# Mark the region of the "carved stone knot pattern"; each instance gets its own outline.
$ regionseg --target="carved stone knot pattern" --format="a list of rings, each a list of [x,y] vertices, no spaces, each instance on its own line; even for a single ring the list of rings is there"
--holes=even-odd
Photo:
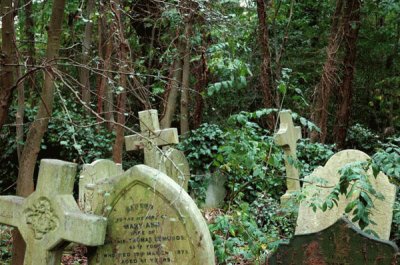
[[[40,240],[48,233],[55,230],[58,226],[59,223],[58,218],[52,209],[50,201],[46,198],[39,198],[32,206],[25,211],[26,218],[26,222],[33,231],[35,239]]]

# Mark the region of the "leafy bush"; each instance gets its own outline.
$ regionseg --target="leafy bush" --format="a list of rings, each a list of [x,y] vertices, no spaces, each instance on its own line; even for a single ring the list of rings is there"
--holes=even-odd
[[[283,211],[280,207],[278,202],[267,195],[260,193],[255,201],[250,204],[246,203],[241,204],[224,214],[218,216],[209,226],[213,238],[216,256],[218,260],[218,264],[262,264],[266,253],[275,249],[281,241],[290,237],[294,231],[295,223],[295,215],[291,212]]]
[[[310,175],[316,167],[324,165],[327,161],[334,153],[334,145],[323,144],[319,143],[311,143],[310,139],[303,139],[298,143],[297,150],[297,154],[299,162],[299,167],[301,171],[301,175],[304,176]]]
[[[372,153],[380,144],[379,137],[377,134],[375,134],[369,129],[358,123],[350,127],[347,133],[347,139],[346,137],[348,147],[351,148],[360,150],[364,151],[368,153]]]
[[[12,246],[12,241],[11,234],[12,228],[10,227],[5,226],[1,225],[0,228],[0,260],[3,262],[0,264],[11,264]]]

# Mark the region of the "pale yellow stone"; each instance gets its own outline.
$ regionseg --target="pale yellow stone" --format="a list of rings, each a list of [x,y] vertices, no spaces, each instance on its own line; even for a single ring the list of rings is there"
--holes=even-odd
[[[93,213],[92,205],[93,207],[92,199],[93,201],[94,186],[99,180],[116,176],[124,172],[121,164],[117,164],[110,160],[102,159],[89,164],[84,165],[79,177],[79,205],[82,210],[86,213]]]
[[[297,160],[296,150],[297,148],[297,142],[301,137],[301,128],[298,126],[294,126],[291,114],[291,111],[281,111],[279,117],[280,115],[280,127],[278,131],[275,135],[275,143],[283,148],[285,155],[285,159],[287,191],[281,198],[281,203],[284,204],[292,198],[292,192],[300,190],[299,173],[298,169],[294,165],[290,163],[288,159],[290,157],[295,163]]]
[[[139,165],[132,168],[121,175],[105,180],[96,187],[97,193],[103,201],[94,212],[103,214],[108,218],[107,239],[104,245],[99,247],[89,259],[89,265],[107,265],[130,264],[153,265],[165,264],[182,265],[215,265],[215,260],[213,243],[206,223],[201,213],[192,199],[178,184],[165,174],[153,168],[143,165]]]
[[[24,264],[27,265],[59,265],[63,248],[66,242],[73,242],[90,246],[95,246],[103,244],[105,238],[106,226],[106,219],[103,217],[81,213],[72,195],[73,186],[76,172],[76,164],[57,160],[42,160],[41,163],[37,187],[36,191],[26,198],[14,196],[0,196],[0,223],[16,227],[18,228],[27,245]]]
[[[171,148],[167,148],[163,150],[164,153],[162,157],[161,166],[160,170],[175,181],[180,186],[186,190],[184,191],[188,191],[188,184],[190,177],[190,169],[189,164],[187,159],[182,151]]]
[[[307,194],[306,199],[300,203],[296,229],[295,234],[304,234],[318,232],[334,224],[345,212],[345,208],[349,202],[354,198],[346,198],[340,195],[339,206],[324,212],[318,209],[315,213],[309,206],[309,202],[315,198],[324,201],[335,185],[339,182],[340,177],[338,170],[349,163],[366,161],[370,159],[369,155],[357,150],[346,150],[338,153],[330,158],[324,167],[317,168],[311,175],[306,177],[303,189]],[[382,200],[375,199],[374,202],[375,207],[372,210],[371,220],[377,225],[370,225],[365,229],[370,229],[376,232],[380,239],[389,239],[391,227],[394,201],[395,201],[396,189],[395,185],[390,183],[386,175],[380,172],[376,179],[373,176],[371,170],[368,172],[372,184],[375,189],[383,194],[386,199]],[[322,179],[327,182],[322,185],[330,188],[322,188],[307,182],[315,182],[316,177]]]
[[[125,137],[125,142],[127,151],[133,150],[144,149],[144,156],[145,164],[151,167],[158,169],[160,168],[161,158],[161,152],[158,146],[168,145],[175,144],[179,143],[178,133],[176,128],[173,128],[161,130],[160,129],[158,118],[158,114],[157,110],[148,110],[139,112],[139,116],[141,132],[140,134]]]

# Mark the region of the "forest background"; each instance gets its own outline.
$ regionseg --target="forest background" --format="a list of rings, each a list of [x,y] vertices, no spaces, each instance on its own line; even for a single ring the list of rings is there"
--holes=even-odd
[[[87,1],[1,0],[0,101],[0,194],[29,195],[34,189],[38,161],[43,158],[55,158],[85,164],[100,158],[110,158],[128,168],[143,161],[142,155],[123,151],[123,136],[139,132],[137,111],[153,108],[159,110],[162,128],[178,127],[181,138],[180,148],[186,153],[191,165],[190,193],[201,204],[210,178],[226,177],[227,196],[223,207],[205,213],[212,234],[219,264],[255,264],[281,241],[292,236],[296,213],[294,209],[281,209],[278,199],[285,191],[285,174],[282,151],[273,144],[273,135],[277,128],[277,113],[283,109],[292,109],[295,122],[302,126],[303,138],[298,145],[299,169],[303,178],[317,166],[323,165],[334,152],[346,148],[355,148],[367,152],[396,185],[400,179],[399,97],[400,93],[400,0],[339,0],[333,1],[265,0],[139,0]],[[0,255],[3,260],[11,259],[10,231],[4,228],[1,233]],[[392,240],[400,240],[400,207],[397,201],[395,209]]]

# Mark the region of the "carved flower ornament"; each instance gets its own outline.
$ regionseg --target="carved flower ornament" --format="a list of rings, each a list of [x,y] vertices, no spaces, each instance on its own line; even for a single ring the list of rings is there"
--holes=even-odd
[[[40,240],[48,233],[55,230],[58,226],[59,221],[51,206],[50,201],[46,198],[39,198],[32,206],[25,211],[26,221],[29,227],[33,230],[35,239]]]

